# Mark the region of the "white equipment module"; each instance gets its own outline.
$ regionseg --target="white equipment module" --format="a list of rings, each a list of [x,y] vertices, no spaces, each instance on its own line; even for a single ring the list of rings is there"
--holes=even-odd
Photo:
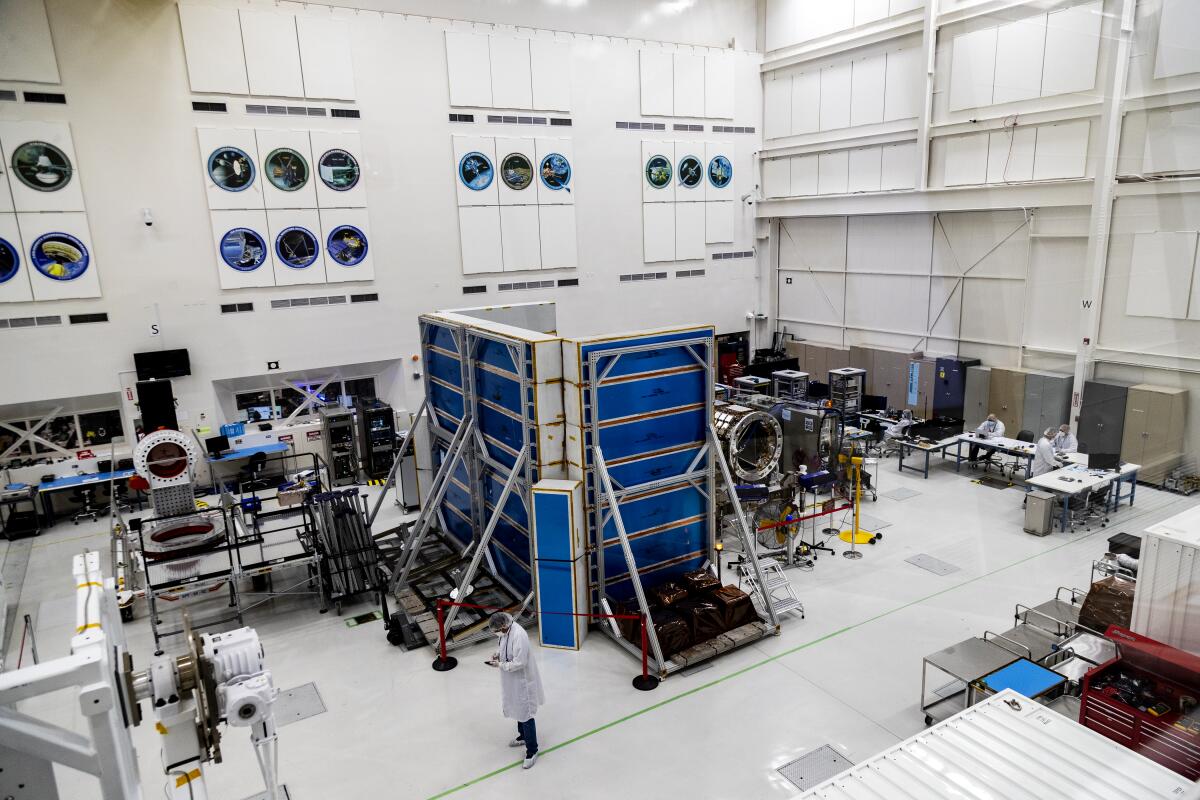
[[[1156,798],[1189,799],[1196,788],[1188,779],[1013,691],[1006,690],[882,752],[801,795],[799,800],[1008,800],[1044,800],[1048,798],[1087,798],[1091,800],[1152,800]]]
[[[1200,654],[1200,506],[1196,506],[1146,529],[1141,538],[1140,559],[1130,629],[1137,633],[1194,654]]]

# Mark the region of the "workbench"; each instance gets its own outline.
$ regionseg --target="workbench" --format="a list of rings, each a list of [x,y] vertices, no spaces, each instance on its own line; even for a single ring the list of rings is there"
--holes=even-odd
[[[1106,501],[1106,510],[1111,513],[1117,510],[1122,499],[1127,499],[1132,508],[1135,499],[1137,473],[1141,465],[1125,463],[1117,471],[1107,470],[1091,470],[1086,465],[1086,454],[1067,454],[1068,466],[1025,480],[1028,485],[1046,490],[1056,495],[1061,501],[1062,508],[1059,517],[1060,530],[1066,531],[1070,522],[1070,502],[1071,498],[1091,491],[1112,481],[1113,487]],[[1122,493],[1122,485],[1128,485],[1129,490],[1127,494]]]

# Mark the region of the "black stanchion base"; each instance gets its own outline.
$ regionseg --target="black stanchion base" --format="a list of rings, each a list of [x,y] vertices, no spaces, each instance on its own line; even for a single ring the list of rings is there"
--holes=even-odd
[[[458,660],[454,657],[447,656],[445,659],[439,657],[432,662],[432,667],[434,671],[444,672],[454,669],[458,664]]]
[[[660,679],[652,675],[638,675],[631,681],[634,688],[640,691],[650,691],[658,687]]]

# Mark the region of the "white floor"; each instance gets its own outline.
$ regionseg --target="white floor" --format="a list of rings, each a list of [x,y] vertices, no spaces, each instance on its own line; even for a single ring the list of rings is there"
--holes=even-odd
[[[1107,537],[1121,531],[1137,534],[1149,524],[1185,509],[1197,500],[1138,487],[1136,507],[1123,507],[1107,528],[1038,538],[1022,532],[1021,490],[999,490],[972,483],[973,474],[937,464],[928,479],[896,473],[894,460],[884,463],[878,480],[882,492],[905,485],[921,494],[900,502],[882,496],[863,510],[891,524],[860,561],[822,555],[812,572],[790,571],[808,619],[787,618],[781,635],[724,656],[693,675],[674,675],[648,694],[630,688],[637,662],[597,633],[580,652],[538,651],[548,702],[537,717],[542,756],[533,770],[521,771],[516,751],[506,747],[515,726],[500,716],[497,674],[482,663],[489,654],[487,644],[457,653],[460,667],[446,674],[431,671],[432,650],[408,652],[387,645],[379,622],[348,628],[345,617],[370,610],[368,604],[321,616],[310,598],[275,602],[252,611],[247,620],[262,636],[277,686],[284,689],[315,681],[328,711],[280,730],[281,777],[295,798],[583,798],[612,797],[783,798],[800,793],[775,770],[817,746],[830,743],[855,763],[923,728],[918,702],[921,656],[967,637],[1010,627],[1015,603],[1037,604],[1053,596],[1058,586],[1087,587],[1091,563],[1105,552]],[[0,562],[29,556],[16,616],[31,614],[42,661],[66,654],[74,622],[70,556],[86,548],[107,548],[103,524],[67,522],[34,539],[0,544]],[[224,763],[206,768],[210,797],[237,800],[261,791],[260,777],[244,731],[230,730],[223,739]],[[134,730],[146,798],[162,797],[164,782],[152,723]],[[23,704],[24,712],[83,729],[72,697],[64,693]],[[154,650],[144,609],[126,629],[136,665],[144,666]],[[78,800],[99,796],[90,778],[62,769],[62,796]],[[944,578],[904,562],[922,552],[961,567]],[[15,666],[20,624],[11,635],[7,666]]]

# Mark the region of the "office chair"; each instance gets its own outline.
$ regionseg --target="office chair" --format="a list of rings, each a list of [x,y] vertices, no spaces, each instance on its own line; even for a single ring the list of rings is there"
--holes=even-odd
[[[1085,530],[1090,531],[1093,521],[1100,520],[1100,527],[1106,527],[1108,520],[1108,501],[1112,483],[1109,482],[1083,493],[1071,497],[1068,502],[1070,529],[1073,533],[1077,523],[1085,525]]]
[[[95,487],[76,487],[70,495],[71,499],[81,504],[81,508],[73,515],[73,524],[77,525],[81,519],[86,518],[96,522],[101,510],[94,506],[93,502],[95,498]]]
[[[267,484],[261,478],[261,474],[265,466],[266,454],[260,452],[251,455],[246,466],[239,473],[238,478],[242,491],[256,491],[260,489],[267,488]]]
[[[1028,443],[1035,443],[1035,434],[1031,431],[1023,429],[1015,437],[1017,441]],[[1014,476],[1018,468],[1020,468],[1024,462],[1022,458],[1014,456],[1011,462],[1007,465],[1010,479]],[[1004,470],[1004,464],[1001,467],[1002,474]]]
[[[123,512],[128,512],[132,510],[132,505],[134,498],[130,495],[128,486],[126,481],[120,481],[113,484],[113,493],[111,501],[116,504],[118,511]],[[140,511],[142,501],[138,500],[139,506]]]

